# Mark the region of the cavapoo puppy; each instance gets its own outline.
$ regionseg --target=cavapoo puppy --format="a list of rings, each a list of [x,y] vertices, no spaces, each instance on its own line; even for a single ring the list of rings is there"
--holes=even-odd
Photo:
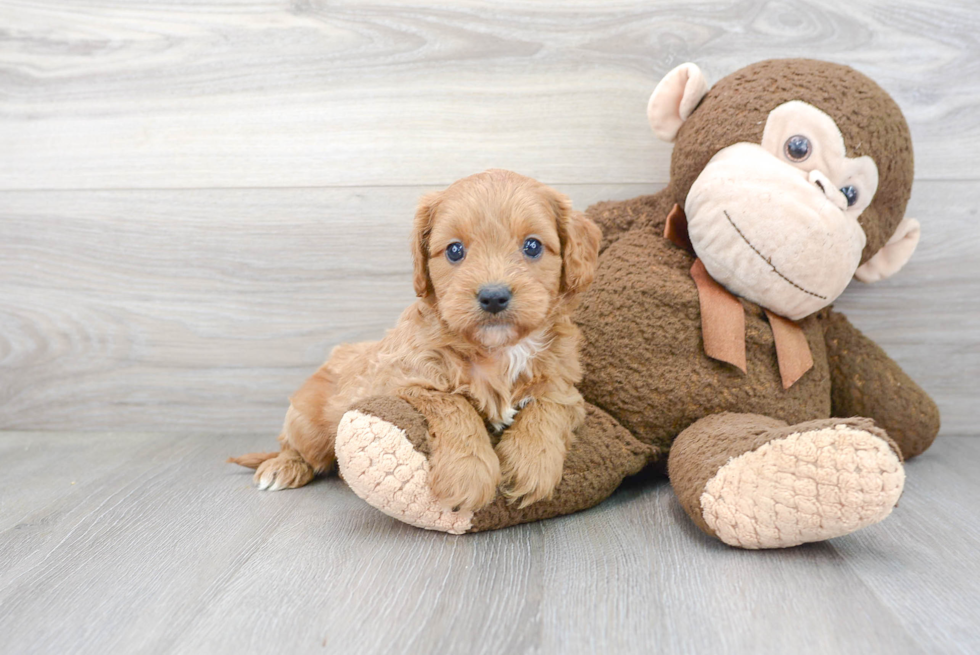
[[[280,438],[281,452],[251,454],[229,460],[254,469],[259,489],[297,488],[333,466],[336,428],[351,404],[373,395],[394,394],[409,402],[426,418],[432,439],[430,461],[432,493],[448,507],[476,510],[492,501],[499,484],[506,498],[526,505],[550,496],[561,478],[566,451],[585,414],[583,399],[575,387],[581,376],[578,355],[579,331],[570,318],[577,297],[593,280],[601,235],[597,225],[573,210],[567,197],[534,180],[505,170],[492,170],[460,180],[421,199],[413,227],[414,287],[419,300],[404,311],[395,327],[380,341],[338,345],[325,363],[291,399]]]

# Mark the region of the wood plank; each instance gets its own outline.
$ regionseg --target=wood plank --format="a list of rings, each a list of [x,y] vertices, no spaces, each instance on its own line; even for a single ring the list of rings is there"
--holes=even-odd
[[[980,46],[975,39],[980,13],[976,3],[854,1],[829,3],[813,0],[777,6],[738,3],[630,2],[457,2],[428,7],[400,2],[291,3],[259,0],[228,6],[204,3],[106,1],[69,5],[53,0],[17,0],[0,8],[5,34],[0,65],[0,189],[280,187],[344,185],[442,185],[474,170],[499,166],[561,183],[664,183],[667,178],[670,147],[655,140],[645,122],[645,100],[664,73],[682,61],[697,60],[713,81],[753,61],[799,55],[851,64],[877,80],[904,107],[916,141],[918,172],[921,179],[975,179],[980,133]]]
[[[0,528],[0,628],[4,652],[356,652],[360,653],[469,652],[649,653],[746,652],[863,653],[974,652],[980,638],[972,612],[980,598],[980,570],[969,565],[979,537],[972,509],[980,498],[980,486],[969,468],[980,454],[980,439],[945,438],[909,468],[909,485],[898,509],[886,522],[832,542],[779,551],[750,552],[728,548],[702,535],[687,519],[667,483],[651,474],[632,480],[609,501],[586,513],[496,532],[458,537],[412,529],[371,509],[335,478],[284,493],[260,493],[250,486],[248,473],[222,463],[227,454],[264,447],[266,436],[200,434],[176,439],[161,435],[95,435],[0,432],[0,453],[32,440],[30,472],[17,482],[34,502],[23,521]],[[75,492],[52,500],[47,490],[63,482],[62,460],[77,456],[64,444],[78,443],[107,466],[77,471]]]
[[[0,429],[50,429],[278,432],[288,397],[339,342],[379,338],[413,299],[410,282],[409,229],[415,202],[427,187],[392,188],[73,192],[0,192]],[[980,376],[980,261],[974,255],[980,248],[976,207],[980,206],[980,190],[975,183],[918,182],[910,211],[924,221],[923,241],[911,264],[894,279],[871,287],[855,284],[837,303],[859,327],[884,346],[940,403],[947,433],[978,434],[975,400]],[[564,185],[578,207],[606,198],[628,198],[657,188],[643,185]]]

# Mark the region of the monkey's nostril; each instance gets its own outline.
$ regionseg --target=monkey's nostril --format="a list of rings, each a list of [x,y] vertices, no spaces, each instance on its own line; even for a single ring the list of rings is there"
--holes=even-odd
[[[847,205],[847,200],[841,191],[836,188],[825,175],[815,168],[809,174],[808,179],[817,186],[828,200],[837,207],[842,210],[846,209]]]
[[[502,285],[483,286],[477,294],[477,298],[482,310],[494,314],[498,313],[506,309],[512,296],[511,290],[507,287]]]

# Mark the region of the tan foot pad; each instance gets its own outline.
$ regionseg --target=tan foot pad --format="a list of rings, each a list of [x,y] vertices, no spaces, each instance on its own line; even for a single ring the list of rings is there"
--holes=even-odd
[[[429,482],[429,463],[425,456],[415,450],[403,431],[393,424],[353,409],[344,415],[338,427],[336,442],[336,454],[341,475],[356,494],[377,509],[399,520],[421,528],[460,534],[468,531],[472,525],[473,512],[467,511],[454,512],[442,506],[431,493]]]
[[[866,431],[842,425],[794,434],[773,441],[729,461],[706,485],[700,501],[704,520],[722,541],[730,545],[751,549],[786,547],[838,537],[880,521],[888,516],[901,494],[905,480],[904,467],[886,441]]]

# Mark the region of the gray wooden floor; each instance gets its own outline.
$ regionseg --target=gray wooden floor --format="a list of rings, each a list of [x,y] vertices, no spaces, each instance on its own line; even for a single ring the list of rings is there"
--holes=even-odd
[[[775,552],[740,552],[705,537],[688,521],[666,482],[654,477],[631,481],[606,503],[586,513],[491,533],[458,536],[422,531],[394,521],[365,504],[335,477],[295,491],[262,494],[251,487],[248,474],[221,461],[226,455],[264,446],[266,437],[195,435],[11,432],[0,436],[4,474],[0,479],[0,645],[3,653],[552,653],[980,653],[980,530],[976,509],[980,502],[980,438],[946,437],[908,467],[908,484],[899,506],[884,523],[831,542]]]
[[[235,0],[6,0],[0,3],[0,431],[0,590],[0,653],[307,652],[980,653],[980,534],[978,528],[980,441],[980,6],[975,0],[631,1],[456,0],[452,2]],[[225,456],[272,446],[290,394],[338,342],[377,338],[412,298],[407,236],[418,196],[490,166],[534,176],[570,195],[577,206],[656,191],[667,181],[670,147],[654,139],[645,121],[645,101],[661,76],[680,62],[697,61],[711,82],[757,59],[797,56],[849,63],[877,80],[905,110],[915,141],[916,180],[908,213],[923,222],[922,242],[912,262],[894,279],[869,287],[855,285],[836,303],[934,396],[943,414],[943,433],[933,450],[910,464],[907,490],[893,516],[880,526],[825,544],[760,554],[729,549],[695,531],[662,480],[635,481],[589,513],[490,534],[454,537],[414,530],[378,514],[333,478],[291,493],[259,494]]]

